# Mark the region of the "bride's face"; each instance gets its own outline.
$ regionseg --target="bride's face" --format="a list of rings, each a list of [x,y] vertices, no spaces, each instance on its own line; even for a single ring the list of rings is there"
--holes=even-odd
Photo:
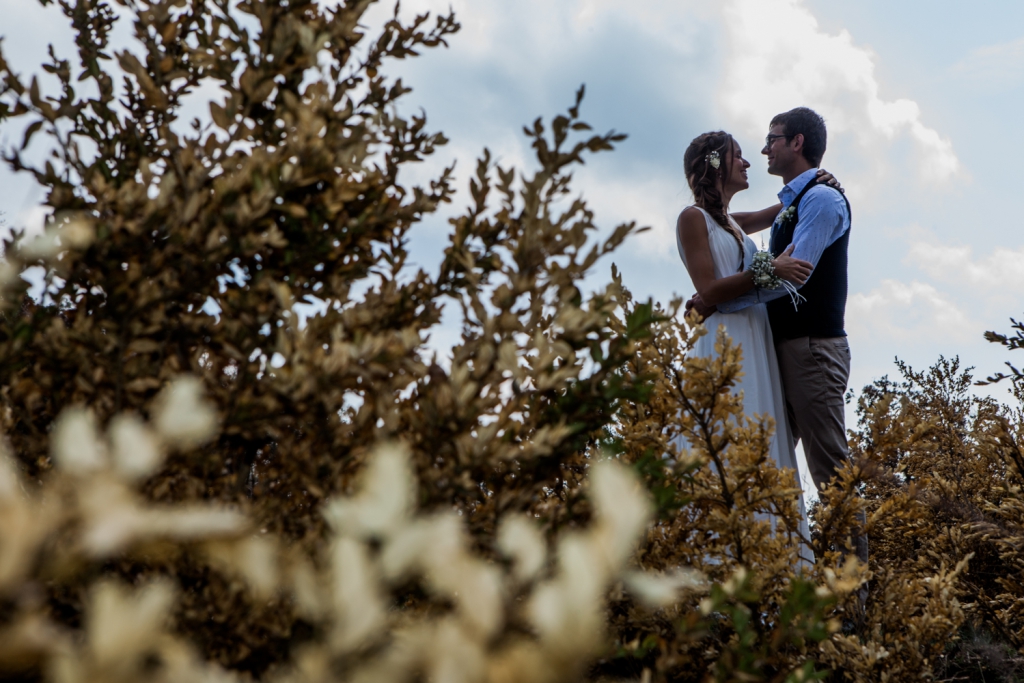
[[[734,193],[748,188],[749,186],[747,170],[751,165],[743,156],[739,144],[734,142],[732,146],[732,150],[728,165],[730,175],[723,184],[725,190]]]

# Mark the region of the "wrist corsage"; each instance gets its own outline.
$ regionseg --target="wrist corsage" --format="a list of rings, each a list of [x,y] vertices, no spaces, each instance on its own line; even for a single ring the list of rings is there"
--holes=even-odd
[[[750,268],[755,286],[759,288],[768,289],[777,289],[781,286],[783,281],[776,275],[773,261],[773,257],[771,253],[767,251],[759,251],[754,254]]]
[[[774,257],[769,251],[757,251],[753,256],[750,268],[754,284],[758,288],[772,290],[784,289],[789,295],[791,302],[796,310],[800,302],[807,301],[797,290],[796,286],[792,283],[779,277],[775,272]]]

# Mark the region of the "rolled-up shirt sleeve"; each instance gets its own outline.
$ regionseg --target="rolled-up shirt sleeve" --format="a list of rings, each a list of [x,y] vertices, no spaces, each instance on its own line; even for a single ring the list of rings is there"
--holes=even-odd
[[[773,293],[768,290],[762,290],[755,287],[749,291],[733,299],[718,304],[717,308],[720,312],[729,313],[733,313],[755,304],[761,303],[766,300],[761,299],[762,294]]]
[[[808,191],[801,202],[798,221],[794,231],[793,242],[794,246],[793,257],[807,261],[816,267],[825,249],[839,239],[849,227],[850,223],[849,215],[843,197],[836,191],[819,185]],[[717,306],[718,310],[725,313],[733,313],[755,304],[768,302],[786,295],[787,291],[781,287],[775,290],[755,288],[729,301],[721,303]]]
[[[842,236],[849,226],[849,220],[844,199],[837,191],[818,186],[808,191],[803,200],[798,221],[794,231],[793,242],[795,246],[792,257],[810,262],[816,268],[824,250]]]

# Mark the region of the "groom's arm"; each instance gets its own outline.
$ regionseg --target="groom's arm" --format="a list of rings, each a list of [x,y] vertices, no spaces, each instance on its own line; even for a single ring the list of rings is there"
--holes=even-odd
[[[777,215],[782,209],[782,204],[778,203],[759,211],[734,213],[730,214],[740,226],[744,233],[750,235],[771,227]],[[824,169],[818,169],[814,182],[832,187],[840,192],[845,192],[838,181],[833,175]]]
[[[754,234],[770,227],[778,214],[782,209],[782,204],[778,203],[770,207],[758,211],[730,213],[732,217],[746,234]]]
[[[793,257],[807,261],[816,267],[824,250],[838,239],[850,226],[849,216],[844,200],[838,192],[823,187],[810,189],[801,204],[799,218],[795,228],[793,240],[794,248]],[[757,288],[729,301],[719,303],[716,309],[725,313],[733,313],[756,303],[766,303],[787,294],[786,290],[782,288],[771,290]]]
[[[839,192],[822,187],[816,187],[808,191],[800,208],[800,213],[793,237],[794,251],[793,256],[807,261],[816,267],[823,252],[844,234],[851,224],[845,201]],[[771,291],[773,299],[784,294],[781,290]]]
[[[770,293],[770,290],[763,290],[757,287],[735,298],[725,302],[718,303],[716,309],[725,313],[733,313],[753,305],[766,302],[769,299],[764,299],[764,294]]]

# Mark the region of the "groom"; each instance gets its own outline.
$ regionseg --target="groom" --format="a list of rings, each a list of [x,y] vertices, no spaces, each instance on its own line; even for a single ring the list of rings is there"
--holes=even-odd
[[[849,457],[844,420],[846,391],[850,368],[850,351],[843,323],[847,294],[847,269],[851,216],[850,205],[844,195],[828,185],[814,182],[826,148],[827,134],[823,117],[805,106],[774,116],[762,153],[767,156],[769,174],[780,176],[785,185],[778,195],[783,205],[772,226],[769,250],[777,257],[792,243],[795,247],[792,256],[809,262],[815,267],[810,277],[798,291],[806,300],[795,308],[784,290],[755,289],[717,307],[721,312],[732,313],[756,303],[766,302],[794,441],[802,441],[812,480],[821,491]],[[859,560],[867,561],[867,539],[862,535],[854,539]],[[698,296],[692,303],[703,317],[715,310],[704,306]],[[765,210],[774,213],[778,207]]]

